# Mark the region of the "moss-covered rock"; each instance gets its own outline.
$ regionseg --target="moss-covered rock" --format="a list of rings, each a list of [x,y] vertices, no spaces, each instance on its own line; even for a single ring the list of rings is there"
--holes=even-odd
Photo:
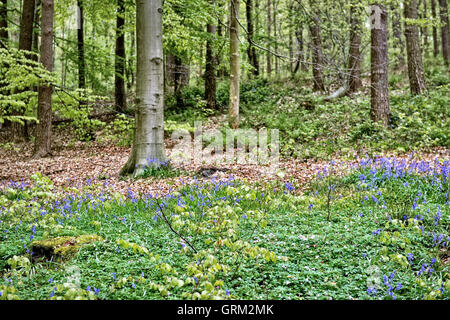
[[[41,240],[32,242],[31,247],[33,254],[33,260],[37,260],[41,258],[63,260],[67,260],[75,256],[75,255],[79,250],[81,246],[87,244],[98,241],[103,241],[103,238],[97,235],[82,235],[77,237],[69,236],[59,237]]]

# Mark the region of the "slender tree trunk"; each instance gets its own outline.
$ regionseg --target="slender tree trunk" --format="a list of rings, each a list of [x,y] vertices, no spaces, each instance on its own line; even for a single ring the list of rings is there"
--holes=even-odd
[[[116,110],[119,112],[125,112],[127,104],[126,98],[125,83],[125,64],[126,60],[125,45],[125,35],[123,30],[125,23],[125,11],[124,0],[118,0],[117,2],[118,10],[116,20],[116,37],[115,72],[115,100]]]
[[[356,6],[352,5],[350,12],[350,23],[351,27],[350,34],[349,64],[349,84],[348,82],[349,89],[348,93],[353,93],[359,90],[362,84],[361,79],[361,55],[360,48],[361,44],[362,24],[360,14]]]
[[[273,2],[273,17],[274,45],[274,49],[275,53],[278,53],[278,29],[276,24],[277,22],[277,5],[276,0],[272,0]],[[278,57],[276,56],[274,56],[275,66],[275,74],[278,75],[279,73],[279,64]]]
[[[442,26],[441,29],[442,45],[442,49],[444,60],[448,66],[450,60],[449,36],[449,26],[448,9],[448,5],[447,0],[439,0],[440,8],[440,17]]]
[[[419,32],[417,25],[405,23],[405,34],[407,47],[408,67],[408,71],[410,86],[410,90],[413,95],[417,95],[422,93],[426,90],[425,79],[423,68]],[[418,0],[407,0],[404,4],[404,14],[406,19],[418,20]]]
[[[78,47],[78,89],[86,89],[85,70],[85,56],[84,51],[85,53],[84,36],[84,15],[83,0],[77,0],[78,10],[78,22],[79,22],[77,35]]]
[[[38,118],[39,122],[36,129],[36,136],[34,153],[33,158],[39,158],[46,157],[51,155],[52,101],[52,93],[53,89],[51,85],[42,85],[39,87],[38,100]],[[46,69],[51,72],[53,71],[53,30],[54,0],[42,0],[42,13],[41,28],[42,32],[41,41],[41,62]]]
[[[24,0],[20,24],[19,45],[19,50],[32,51],[33,33],[33,29],[35,9],[35,0]],[[25,120],[24,125],[14,122],[12,124],[12,130],[14,138],[18,140],[28,140],[28,125]],[[12,114],[19,116],[23,116],[26,110],[15,110]],[[33,57],[30,55],[25,55],[29,58]]]
[[[131,90],[135,83],[135,74],[134,70],[135,60],[135,47],[136,43],[135,39],[136,37],[135,32],[134,30],[130,32],[131,44],[130,56],[128,59],[127,78],[128,82],[127,84],[128,90]]]
[[[230,125],[233,129],[237,129],[239,126],[239,114],[240,92],[240,73],[239,50],[239,24],[238,26],[239,12],[240,0],[231,0],[230,13],[230,94],[229,119]]]
[[[247,0],[246,5],[247,27],[247,29],[248,33],[247,33],[249,45],[248,46],[247,53],[249,60],[250,65],[253,67],[252,71],[251,71],[254,76],[258,76],[259,74],[259,67],[258,60],[255,47],[253,45],[254,30],[253,15],[253,0]]]
[[[423,35],[423,40],[424,52],[427,53],[428,43],[428,29],[426,25],[424,25],[422,32],[423,32],[422,37]],[[423,6],[423,12],[421,16],[421,19],[426,20],[428,19],[427,14],[427,1],[429,0],[422,0]]]
[[[119,174],[124,175],[132,173],[135,176],[142,174],[147,166],[159,167],[161,162],[166,160],[164,141],[164,99],[163,84],[164,80],[163,59],[162,30],[162,0],[136,0],[137,52],[137,77],[136,100],[136,126],[132,150],[128,161]]]
[[[311,36],[313,44],[313,66],[314,88],[315,91],[325,91],[325,88],[323,78],[323,64],[322,41],[321,36],[320,15],[320,11],[317,6],[316,0],[310,0],[310,6],[314,12],[312,18],[313,21],[310,24],[310,28]]]
[[[399,49],[398,62],[398,63],[397,67],[402,66],[405,64],[404,53],[404,45],[402,31],[401,17],[399,11],[398,7],[392,4],[391,9],[393,15],[392,20],[392,26],[394,39],[394,47]]]
[[[207,104],[207,108],[212,109],[216,109],[216,57],[213,40],[215,39],[216,35],[216,26],[210,23],[207,26],[207,32],[209,36],[206,46],[206,57],[205,80],[205,97]],[[214,5],[214,0],[212,2]]]
[[[7,0],[1,0],[0,3],[0,48],[6,48],[8,41],[9,37],[8,30],[8,17],[7,4],[8,4]]]
[[[371,22],[371,119],[376,122],[380,121],[384,126],[388,127],[390,110],[388,84],[388,46],[387,41],[388,35],[388,31],[387,27],[388,23],[388,18],[386,9],[383,5],[377,4],[371,5],[373,19]]]
[[[434,57],[437,57],[439,54],[440,49],[439,48],[439,44],[437,28],[436,26],[433,26],[432,30],[433,36],[433,51]],[[436,4],[436,0],[431,0],[431,4],[432,18],[433,22],[437,21]]]
[[[271,0],[267,0],[267,33],[268,43],[267,48],[270,49],[271,37],[271,23],[272,19],[271,10]],[[271,57],[271,53],[269,52],[267,52],[267,73],[269,77],[271,73],[272,72]]]

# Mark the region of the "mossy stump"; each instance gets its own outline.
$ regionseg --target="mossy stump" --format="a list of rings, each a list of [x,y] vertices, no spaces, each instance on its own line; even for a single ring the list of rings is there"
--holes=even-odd
[[[32,242],[31,246],[31,250],[33,253],[33,262],[41,259],[64,261],[68,260],[74,257],[81,247],[83,245],[98,241],[103,241],[103,238],[97,235],[83,235],[75,237],[73,236],[68,236],[52,238],[43,240],[37,241]]]

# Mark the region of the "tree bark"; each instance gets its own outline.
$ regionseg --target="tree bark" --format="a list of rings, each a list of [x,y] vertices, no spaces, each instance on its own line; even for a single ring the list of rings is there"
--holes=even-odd
[[[387,28],[388,18],[386,9],[383,5],[375,4],[371,6],[373,19],[371,26],[371,119],[376,122],[381,122],[384,126],[388,127],[390,110],[388,84],[388,46],[387,42],[388,34],[388,30]]]
[[[85,70],[85,56],[84,51],[85,53],[84,36],[84,15],[83,0],[77,0],[78,10],[78,22],[79,22],[77,34],[78,48],[78,89],[86,89]]]
[[[439,44],[437,28],[436,26],[433,26],[432,30],[433,38],[433,53],[434,57],[437,57],[439,54],[440,49],[439,48]],[[436,4],[436,0],[431,0],[431,4],[432,18],[433,22],[436,21],[437,21]]]
[[[399,49],[400,52],[398,58],[398,64],[396,67],[402,66],[405,64],[404,53],[404,44],[402,34],[402,30],[401,17],[397,7],[393,4],[391,7],[392,14],[393,12],[392,23],[393,35],[395,39],[394,42],[394,47]]]
[[[250,65],[254,68],[250,71],[254,76],[258,76],[259,74],[259,66],[258,59],[255,46],[253,46],[254,29],[253,14],[253,0],[247,0],[246,5],[247,26],[247,30],[248,42],[249,42],[247,52],[247,53]]]
[[[115,99],[116,111],[120,112],[124,112],[126,109],[127,103],[126,99],[125,80],[126,75],[125,70],[126,55],[125,50],[125,36],[124,32],[125,18],[125,11],[124,0],[117,0],[117,4],[118,8],[116,20],[116,41],[115,64]]]
[[[127,84],[128,90],[131,90],[135,83],[135,74],[134,70],[135,60],[135,53],[136,37],[135,32],[134,30],[130,32],[131,43],[130,47],[131,47],[130,53],[130,57],[128,59],[127,78],[128,82]]]
[[[163,90],[164,82],[162,32],[162,0],[136,0],[137,52],[137,77],[136,100],[136,123],[133,146],[130,156],[127,162],[120,172],[121,175],[132,174],[136,177],[142,174],[147,166],[159,167],[161,162],[166,160],[164,141],[164,94]]]
[[[240,92],[240,73],[239,50],[239,24],[238,26],[239,12],[240,0],[231,0],[230,13],[230,92],[229,121],[230,125],[233,129],[237,129],[239,126],[239,114]]]
[[[213,40],[214,40],[216,36],[216,26],[210,23],[207,26],[207,32],[209,37],[207,41],[206,48],[206,55],[205,78],[205,97],[207,104],[207,108],[212,109],[216,109],[216,64],[217,66],[216,57]],[[214,5],[214,0],[212,2]]]
[[[349,62],[349,80],[348,85],[349,93],[353,93],[359,90],[362,84],[361,79],[361,55],[360,48],[361,44],[362,24],[360,14],[356,7],[354,2],[350,10],[350,23],[351,27],[350,34]]]
[[[419,32],[418,26],[407,22],[405,24],[405,33],[407,48],[408,68],[408,72],[411,94],[416,95],[423,93],[426,89],[425,78],[423,68]],[[418,0],[407,0],[404,4],[404,14],[406,19],[418,20]]]
[[[51,140],[52,118],[52,93],[53,89],[51,85],[46,85],[44,84],[39,87],[38,98],[38,118],[39,122],[36,129],[36,136],[34,153],[33,158],[39,158],[46,157],[51,155]],[[41,56],[40,61],[47,70],[51,72],[53,71],[53,32],[54,0],[42,0],[41,41]]]
[[[320,11],[317,7],[316,0],[310,0],[310,6],[313,11],[312,20],[313,20],[310,24],[310,29],[313,46],[312,50],[313,52],[313,67],[314,87],[314,91],[325,91],[325,87],[323,79],[323,64],[322,41],[321,36],[320,15]]]
[[[428,29],[426,25],[425,24],[422,31],[423,43],[425,53],[427,53],[428,43]],[[427,0],[422,0],[423,8],[423,12],[421,16],[420,17],[421,19],[426,20],[428,19],[427,14]]]
[[[271,22],[272,18],[271,11],[271,0],[267,0],[267,33],[268,43],[267,48],[270,49],[271,35]],[[271,71],[272,73],[271,57],[271,53],[269,52],[267,52],[267,73],[270,77]]]
[[[444,60],[448,66],[450,59],[449,37],[449,28],[448,7],[447,0],[439,0],[440,8],[440,17],[442,26],[441,29],[442,45],[442,49]]]
[[[8,4],[7,0],[1,0],[0,3],[0,47],[6,48],[9,37],[8,30],[8,17],[7,4]]]

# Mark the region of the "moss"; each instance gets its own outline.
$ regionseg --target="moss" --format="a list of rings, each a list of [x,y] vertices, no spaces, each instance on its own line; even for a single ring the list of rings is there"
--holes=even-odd
[[[31,248],[33,253],[33,259],[35,260],[40,258],[53,259],[55,258],[59,260],[67,260],[75,256],[77,252],[78,252],[82,245],[98,241],[103,241],[103,238],[97,235],[80,235],[82,236],[73,237],[69,236],[59,237],[35,241],[31,244]]]

